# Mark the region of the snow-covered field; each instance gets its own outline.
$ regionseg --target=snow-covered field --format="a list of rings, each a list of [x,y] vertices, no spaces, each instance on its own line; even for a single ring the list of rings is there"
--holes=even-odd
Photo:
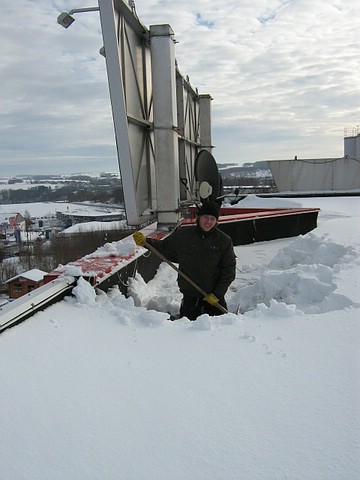
[[[229,314],[214,318],[204,315],[193,323],[184,318],[171,323],[165,311],[176,313],[180,296],[175,286],[175,271],[162,264],[155,279],[147,285],[137,276],[131,283],[132,298],[124,298],[117,289],[97,295],[85,281],[79,281],[74,295],[0,335],[0,438],[1,480],[260,480],[358,480],[360,476],[360,284],[360,197],[295,199],[298,205],[321,208],[317,229],[304,236],[236,247],[238,273],[228,295]],[[242,314],[235,315],[239,303]]]
[[[24,215],[27,210],[33,218],[56,217],[56,212],[61,212],[69,214],[86,215],[94,215],[106,212],[110,214],[119,212],[122,208],[118,206],[97,206],[94,204],[88,204],[85,202],[79,203],[57,202],[35,202],[31,203],[11,204],[0,205],[0,213],[11,212],[18,212]]]

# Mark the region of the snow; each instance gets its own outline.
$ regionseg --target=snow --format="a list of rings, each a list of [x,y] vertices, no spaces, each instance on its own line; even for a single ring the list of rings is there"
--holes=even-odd
[[[130,282],[131,298],[125,298],[116,287],[106,293],[97,292],[83,279],[79,280],[73,295],[0,335],[0,451],[2,480],[125,480],[194,479],[228,480],[235,479],[268,480],[356,480],[360,478],[360,378],[360,294],[360,197],[339,198],[297,198],[296,202],[305,207],[321,207],[317,229],[303,236],[236,247],[238,274],[227,295],[230,313],[219,317],[200,316],[194,323],[183,318],[172,322],[166,312],[177,313],[180,296],[175,283],[176,272],[164,263],[153,281],[147,284],[137,275]],[[236,314],[239,303],[241,314]]]
[[[15,204],[0,205],[0,214],[4,212],[18,212],[24,215],[27,210],[33,218],[56,217],[56,212],[61,212],[64,214],[84,216],[93,216],[98,215],[104,217],[106,214],[111,215],[122,213],[123,209],[122,207],[113,205],[111,206],[91,204],[85,202],[79,203],[74,203],[62,202],[39,202]]]
[[[116,241],[110,243],[106,243],[105,245],[98,248],[92,253],[85,256],[84,258],[94,258],[114,256],[118,255],[119,256],[125,256],[123,257],[129,256],[135,253],[136,247],[135,242],[131,240],[130,241],[126,240],[122,240]]]
[[[127,225],[126,220],[116,221],[105,222],[95,221],[79,223],[67,228],[62,231],[62,234],[68,234],[90,232],[101,231],[105,231],[125,229]]]
[[[243,199],[235,205],[227,205],[228,208],[240,208],[238,207],[245,208],[298,208],[302,206],[301,201],[291,198],[271,197],[259,197],[253,194],[249,194]],[[316,201],[312,200],[313,204],[316,204]]]
[[[7,283],[14,280],[18,278],[23,278],[37,282],[41,281],[47,273],[47,272],[35,268],[30,270],[29,270],[9,279],[6,283]]]
[[[1,178],[0,176],[0,190],[19,190],[17,189],[27,190],[41,186],[54,189],[59,188],[60,184],[57,184],[45,182],[37,183],[33,183],[30,181],[19,181],[15,183],[8,183],[9,179]]]

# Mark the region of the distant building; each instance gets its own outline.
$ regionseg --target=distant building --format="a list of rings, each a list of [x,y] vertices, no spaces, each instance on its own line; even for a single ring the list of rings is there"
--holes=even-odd
[[[70,212],[58,211],[56,212],[58,220],[62,222],[68,227],[75,224],[79,223],[83,223],[96,221],[101,222],[111,222],[123,220],[125,219],[125,214],[121,211],[113,212],[115,211],[106,211],[105,209],[99,210],[101,209],[96,210],[95,208],[92,209],[88,207],[87,209],[82,209],[74,210]]]
[[[43,285],[44,283],[44,276],[47,275],[47,272],[37,269],[33,269],[22,273],[10,279],[5,282],[8,286],[8,293],[9,297],[14,299],[22,296]]]
[[[24,216],[17,212],[0,212],[0,228],[2,233],[12,234],[17,227],[21,230],[25,230],[25,220]]]
[[[273,160],[267,162],[272,174],[279,192],[347,192],[360,189],[360,139],[359,126],[355,130],[349,133],[346,130],[344,140],[344,156],[340,158],[301,159],[296,156],[291,160]]]
[[[350,130],[352,131],[345,130],[344,143],[344,153],[345,157],[349,157],[353,159],[360,160],[360,128],[358,125],[355,129]]]

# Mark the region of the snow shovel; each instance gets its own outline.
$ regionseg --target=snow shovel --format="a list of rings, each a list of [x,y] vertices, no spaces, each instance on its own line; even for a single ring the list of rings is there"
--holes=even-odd
[[[151,245],[146,241],[142,244],[170,266],[191,285],[205,297],[208,294],[189,277],[183,272],[179,269],[169,260],[163,255],[154,247]],[[214,306],[217,308],[224,314],[228,313],[227,309],[218,303]]]

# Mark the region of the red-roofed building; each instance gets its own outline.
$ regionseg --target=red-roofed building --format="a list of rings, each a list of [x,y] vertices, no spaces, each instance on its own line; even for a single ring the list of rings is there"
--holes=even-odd
[[[18,298],[28,293],[44,284],[44,276],[48,273],[38,269],[33,269],[26,272],[24,272],[10,279],[5,282],[8,286],[8,293],[9,297],[13,299]]]

